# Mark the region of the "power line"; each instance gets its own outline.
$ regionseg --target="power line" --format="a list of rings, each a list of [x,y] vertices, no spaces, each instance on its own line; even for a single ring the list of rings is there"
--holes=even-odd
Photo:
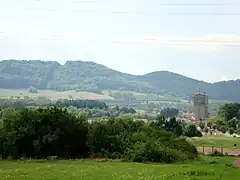
[[[94,4],[99,2],[97,1],[91,0],[93,1],[89,0],[79,0],[81,1],[76,0],[72,0],[71,3],[77,3],[90,4]]]
[[[91,43],[96,43],[100,44],[103,43],[122,44],[136,44],[155,43],[172,45],[201,45],[209,45],[232,46],[240,46],[240,40],[175,40],[171,39],[167,40],[147,39],[140,39],[140,40],[133,41],[135,40],[125,41],[120,41],[118,40],[114,41],[96,40],[83,40],[84,42]],[[58,38],[52,38],[49,40],[61,40]],[[229,44],[226,43],[231,43]],[[221,44],[218,44],[219,43]],[[237,43],[239,44],[236,44]]]
[[[217,12],[171,12],[166,14],[181,15],[191,15],[189,14],[194,15],[232,15],[230,16],[235,15],[240,15],[240,13],[231,13]]]
[[[215,44],[184,44],[178,43],[180,44],[174,44],[176,43],[172,44],[171,43],[169,44],[164,44],[162,45],[176,46],[202,46],[213,45]],[[223,44],[221,44],[218,46],[225,47],[240,47],[240,43],[239,45]],[[216,45],[217,47],[217,44]]]
[[[91,42],[95,43],[93,42],[104,43],[109,43],[107,42],[116,43],[143,43],[147,42],[147,40],[139,41],[141,42],[137,41],[131,41],[127,42],[121,41],[100,41],[90,40],[86,42]],[[207,42],[203,44],[211,43],[212,42],[212,43],[221,42],[236,43],[240,43],[240,41],[205,41],[206,40],[200,41],[201,40],[197,41],[191,41],[194,42]],[[182,42],[180,41],[185,42],[189,42],[190,44],[191,40],[185,40],[187,41],[181,40],[164,40],[165,43],[167,41],[175,41]],[[163,41],[157,41],[159,42],[163,42]],[[155,42],[157,42],[156,40]]]
[[[161,43],[158,45],[169,46],[193,46],[191,47],[198,46],[207,46],[211,45],[215,46],[213,45],[224,47],[240,47],[240,44],[199,44],[183,43]],[[146,44],[143,42],[129,42],[113,41],[84,41],[84,42],[92,44]]]
[[[236,4],[230,3],[232,4],[228,3],[171,3],[167,4],[163,3],[162,4],[158,4],[158,5],[165,6],[240,6],[240,4]]]
[[[155,4],[153,5],[166,6],[240,6],[240,4],[238,3],[157,3],[159,4]],[[100,1],[94,0],[72,0],[71,3],[77,3],[90,4],[94,4],[101,3]]]
[[[166,12],[166,13],[154,11],[122,11],[106,11],[88,10],[71,10],[71,12],[76,13],[100,13],[113,14],[124,15],[131,14],[135,15],[142,14],[150,13],[154,14],[154,13],[158,14],[167,15],[222,15],[235,16],[239,16],[240,14],[240,13],[235,12],[231,13],[227,12]]]
[[[233,43],[240,43],[240,40],[202,40],[198,39],[200,40],[194,39],[196,40],[192,39],[190,40],[166,40],[169,41],[178,41],[182,42],[180,41],[185,42],[187,41],[192,42],[190,41],[195,42],[214,42],[212,43],[217,42],[226,42],[230,43],[228,42]],[[240,36],[239,37],[240,39]]]
[[[240,13],[238,12],[170,12],[152,11],[120,11],[122,10],[116,11],[101,11],[94,9],[74,9],[76,10],[71,10],[71,12],[84,13],[98,13],[121,14],[135,14],[133,15],[142,14],[148,14],[148,13],[152,14],[157,13],[155,14],[170,15],[229,15],[233,16],[236,15],[240,15]]]
[[[105,14],[124,15],[140,15],[149,14],[168,15],[206,15],[211,16],[209,15],[215,16],[219,16],[223,15],[230,16],[239,16],[240,14],[240,12],[190,12],[192,11],[188,12],[166,12],[156,11],[147,11],[143,10],[137,11],[124,11],[118,10],[114,11],[110,10],[90,9],[74,9],[64,10],[53,8],[52,8],[48,10],[55,12],[67,11],[73,13],[100,14]],[[161,4],[159,5],[166,6],[192,6],[190,5],[203,6],[226,6],[226,4]],[[39,8],[25,8],[25,10],[35,11],[38,10],[43,11],[49,9]],[[240,6],[240,4],[232,4],[232,6]],[[83,0],[82,3],[84,2]]]

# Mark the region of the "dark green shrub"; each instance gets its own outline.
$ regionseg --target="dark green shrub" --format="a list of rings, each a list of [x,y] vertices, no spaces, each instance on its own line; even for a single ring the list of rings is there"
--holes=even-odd
[[[199,131],[198,131],[196,126],[194,125],[188,125],[185,130],[184,135],[188,137],[202,137],[202,133]]]
[[[228,130],[230,135],[231,134],[232,135],[233,134],[235,130],[232,128],[229,128]]]
[[[169,163],[191,159],[193,159],[197,157],[197,153],[196,149],[186,142],[184,143],[186,144],[182,146],[181,147],[180,142],[184,142],[185,140],[186,139],[176,140],[178,141],[173,141],[170,143],[163,142],[159,139],[157,140],[150,140],[146,142],[137,142],[130,148],[128,148],[124,155],[124,160],[129,160],[135,162],[152,162]]]
[[[205,126],[205,124],[201,122],[200,124],[199,122],[199,127],[203,130]]]
[[[224,155],[224,154],[215,149],[213,153],[210,154],[210,156],[216,157],[214,156],[219,157],[225,156]]]

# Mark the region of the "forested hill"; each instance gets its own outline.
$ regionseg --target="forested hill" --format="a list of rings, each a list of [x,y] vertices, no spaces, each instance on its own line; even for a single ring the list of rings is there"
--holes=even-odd
[[[35,60],[31,61],[21,60],[4,60],[0,62],[0,88],[13,89],[28,88],[31,86],[41,89],[52,89],[61,91],[72,90],[85,90],[95,92],[100,92],[103,90],[113,90],[117,89],[128,90],[147,93],[149,92],[156,93],[170,93],[178,95],[190,96],[199,89],[206,92],[211,98],[215,99],[236,101],[240,101],[240,80],[232,81],[220,82],[212,84],[190,78],[174,73],[166,71],[160,71],[147,74],[142,76],[138,76],[122,73],[111,69],[107,67],[93,62],[75,61],[68,61],[63,65],[60,64],[54,61],[45,61]]]

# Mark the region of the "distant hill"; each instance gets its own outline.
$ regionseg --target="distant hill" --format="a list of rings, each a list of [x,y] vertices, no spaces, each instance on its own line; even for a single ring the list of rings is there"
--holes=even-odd
[[[240,101],[240,80],[233,81],[225,81],[212,84],[197,80],[174,73],[166,71],[159,71],[146,74],[141,76],[137,76],[123,73],[113,70],[107,67],[93,62],[75,61],[68,61],[63,65],[60,64],[54,61],[48,61],[32,60],[28,61],[24,60],[2,60],[0,63],[0,88],[13,89],[28,88],[31,86],[41,89],[48,89],[62,91],[74,90],[79,91],[89,91],[99,93],[103,90],[128,90],[138,92],[164,94],[166,93],[181,96],[190,97],[199,89],[206,92],[212,99],[235,101]]]

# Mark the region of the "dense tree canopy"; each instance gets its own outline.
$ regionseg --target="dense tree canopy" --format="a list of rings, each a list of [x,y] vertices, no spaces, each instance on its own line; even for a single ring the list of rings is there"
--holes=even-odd
[[[61,108],[68,107],[72,106],[78,108],[87,108],[91,109],[96,108],[102,109],[106,109],[109,107],[106,104],[106,103],[100,101],[92,100],[58,100],[54,105]]]
[[[219,108],[218,117],[217,117],[211,121],[216,124],[217,129],[223,132],[227,132],[225,131],[231,132],[231,134],[235,132],[235,133],[240,134],[240,118],[239,114],[240,110],[240,103],[228,103],[226,104],[225,104]]]
[[[17,109],[22,109],[31,106],[37,107],[38,106],[56,106],[62,108],[74,107],[79,108],[87,108],[91,109],[95,108],[102,109],[107,109],[108,107],[105,102],[94,100],[58,100],[55,102],[56,101],[44,100],[36,100],[28,99],[30,100],[18,99],[19,100],[13,99],[0,99],[0,107],[2,108],[6,108],[11,107]]]
[[[225,120],[228,121],[235,117],[237,118],[239,116],[240,108],[240,103],[227,103],[220,107],[219,112],[219,114],[223,117],[224,117]]]
[[[45,107],[47,108],[28,109],[16,110],[11,108],[2,110],[2,116],[0,122],[2,122],[0,129],[0,154],[4,158],[10,157],[15,158],[25,157],[42,158],[50,156],[56,156],[64,158],[85,157],[91,156],[96,157],[119,158],[129,161],[144,162],[152,161],[153,162],[172,162],[188,160],[197,158],[197,151],[195,147],[187,142],[184,138],[177,137],[172,131],[173,127],[168,131],[162,127],[162,123],[164,123],[164,119],[160,119],[149,124],[142,121],[134,121],[130,116],[124,116],[88,123],[87,118],[84,114],[72,115],[66,109],[62,109],[54,107]]]

